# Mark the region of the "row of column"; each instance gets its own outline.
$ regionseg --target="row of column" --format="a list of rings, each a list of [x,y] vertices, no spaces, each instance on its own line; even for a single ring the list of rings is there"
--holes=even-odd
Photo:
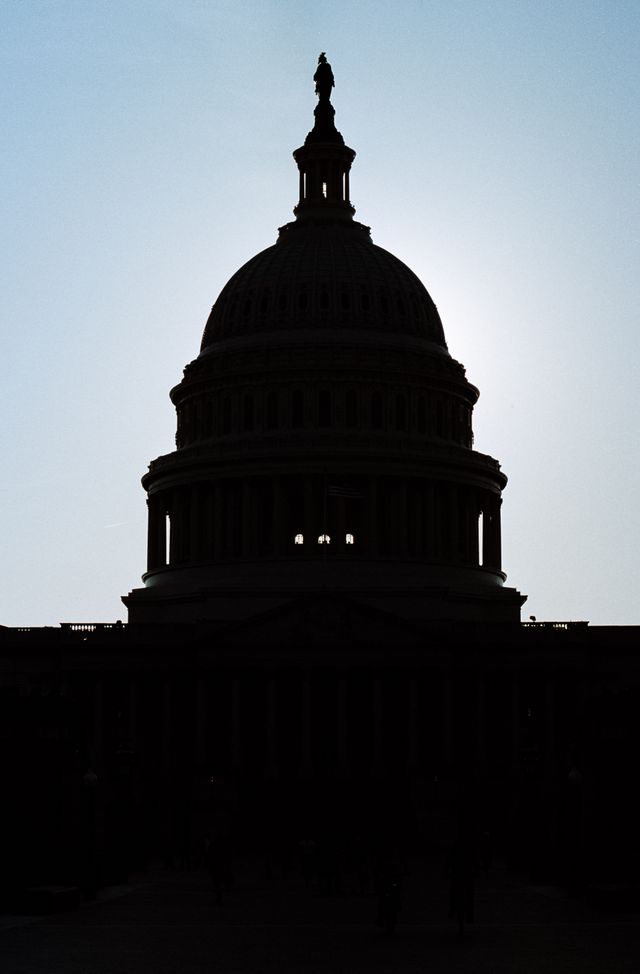
[[[261,478],[192,484],[148,496],[148,570],[191,562],[314,553],[319,535],[330,535],[334,548],[344,547],[347,533],[354,537],[353,551],[372,557],[416,558],[501,569],[500,495],[472,486],[390,478],[372,478],[341,494],[339,477],[336,485],[321,477]],[[303,535],[303,549],[293,545],[296,535]]]
[[[299,755],[297,773],[302,780],[315,777],[313,738],[336,740],[334,773],[340,778],[365,773],[376,777],[391,773],[451,767],[462,758],[481,775],[487,770],[487,675],[474,673],[468,687],[472,695],[463,697],[466,717],[464,755],[460,755],[460,696],[456,702],[456,683],[451,673],[433,675],[438,692],[421,701],[419,680],[410,677],[399,687],[403,723],[403,752],[390,755],[384,738],[389,716],[385,714],[385,680],[379,675],[370,680],[370,704],[356,714],[349,702],[349,680],[339,674],[329,690],[335,697],[334,706],[321,709],[312,705],[312,675],[303,676],[293,688],[289,682],[285,691],[299,694],[298,725],[291,728]],[[243,751],[248,739],[243,734],[243,715],[247,706],[241,677],[230,680],[229,725],[224,743],[211,740],[207,732],[207,681],[201,674],[194,682],[192,753],[179,754],[180,760],[199,767],[216,766],[241,774],[248,763],[262,777],[279,778],[286,763],[280,750],[282,740],[278,732],[278,708],[283,705],[283,686],[276,675],[267,678],[263,685],[264,703],[261,720],[256,723],[253,747],[262,754],[259,768]],[[509,723],[507,763],[515,772],[521,761],[521,751],[532,743],[526,724],[535,717],[523,703],[528,697],[520,676],[511,674],[506,688],[510,698],[504,702]],[[173,698],[176,683],[168,676],[161,685],[161,699],[158,714],[161,724],[160,733],[154,735],[154,746],[160,749],[158,765],[168,775],[176,758],[175,743],[176,721],[183,719]],[[562,755],[556,755],[555,687],[553,679],[543,680],[540,702],[543,718],[536,731],[549,773]],[[125,709],[126,734],[134,753],[139,753],[142,728],[139,721],[137,683],[130,682],[119,705]],[[96,682],[94,693],[94,750],[99,762],[102,755],[105,705],[103,681]],[[359,734],[369,738],[368,767],[354,767],[349,737],[357,723]],[[421,712],[426,706],[436,710],[431,722],[434,747],[423,753],[424,730],[420,731]],[[332,720],[336,726],[329,728],[327,721]]]

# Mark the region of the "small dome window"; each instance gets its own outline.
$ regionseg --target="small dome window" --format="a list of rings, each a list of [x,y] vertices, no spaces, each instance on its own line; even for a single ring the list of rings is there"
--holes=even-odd
[[[345,537],[345,544],[349,545],[353,545],[354,543],[354,535],[350,533],[347,533]]]
[[[329,535],[327,534],[321,534],[318,538],[318,544],[330,544],[331,539]]]
[[[346,426],[353,429],[357,424],[357,395],[355,389],[350,389],[346,391],[345,402],[345,416]]]
[[[304,537],[303,534],[299,533],[295,535],[294,542],[295,545],[303,545],[304,541]]]

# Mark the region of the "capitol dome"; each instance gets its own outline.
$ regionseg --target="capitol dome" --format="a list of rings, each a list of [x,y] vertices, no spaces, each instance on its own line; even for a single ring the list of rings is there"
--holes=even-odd
[[[523,597],[506,586],[501,564],[500,505],[507,479],[496,460],[473,449],[472,415],[479,393],[447,350],[440,314],[424,285],[402,261],[372,242],[369,227],[354,220],[349,174],[355,156],[334,125],[332,68],[322,59],[316,74],[318,101],[313,129],[293,155],[298,169],[298,198],[293,220],[280,228],[276,243],[247,261],[222,288],[206,323],[200,350],[170,394],[177,413],[176,450],[152,461],[142,481],[149,498],[148,558],[143,587],[125,597],[132,622],[241,621],[326,590],[413,619],[453,619],[471,621],[518,621]]]
[[[338,330],[402,336],[446,349],[443,327],[436,306],[419,278],[395,256],[372,242],[368,229],[357,223],[335,222],[328,225],[304,226],[290,224],[281,229],[277,243],[253,257],[235,273],[220,293],[207,322],[201,346],[202,353],[228,339],[262,334],[266,331],[288,332]]]

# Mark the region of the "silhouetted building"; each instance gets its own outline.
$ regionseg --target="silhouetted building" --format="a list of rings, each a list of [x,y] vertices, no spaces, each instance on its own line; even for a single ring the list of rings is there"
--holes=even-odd
[[[148,494],[148,555],[144,586],[126,595],[129,625],[63,625],[58,629],[0,630],[2,767],[12,800],[4,803],[3,855],[10,884],[64,875],[90,885],[121,876],[149,853],[184,862],[214,834],[216,849],[229,842],[272,851],[287,839],[399,832],[420,849],[455,836],[456,808],[485,825],[511,857],[546,876],[577,875],[587,850],[592,874],[614,876],[639,867],[634,766],[638,747],[638,628],[589,627],[586,622],[520,623],[523,596],[506,585],[501,563],[500,506],[506,479],[497,461],[473,449],[472,412],[479,393],[448,353],[439,313],[422,283],[401,261],[373,243],[350,202],[350,169],[355,155],[334,126],[332,70],[322,57],[315,78],[318,97],[314,127],[294,156],[300,174],[295,220],[280,228],[277,242],[244,264],[223,288],[207,320],[200,352],[171,394],[178,416],[176,451],[153,461],[142,481]]]
[[[222,289],[207,322],[198,358],[186,367],[183,380],[170,393],[177,412],[176,452],[153,461],[143,481],[149,495],[148,562],[144,588],[125,597],[131,623],[248,619],[302,595],[336,592],[403,618],[517,622],[523,597],[505,586],[501,563],[500,506],[506,479],[497,461],[473,450],[472,413],[479,391],[466,380],[464,368],[449,355],[438,310],[422,283],[406,265],[372,242],[369,228],[355,221],[350,196],[350,170],[355,154],[336,129],[327,93],[319,101],[314,128],[294,155],[299,171],[299,197],[294,220],[280,228],[277,242],[247,262]]]

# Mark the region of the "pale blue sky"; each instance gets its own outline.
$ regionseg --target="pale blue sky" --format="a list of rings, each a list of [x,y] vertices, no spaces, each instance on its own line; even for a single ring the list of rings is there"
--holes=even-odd
[[[140,478],[151,458],[172,449],[175,421],[167,393],[197,351],[208,310],[233,270],[272,241],[296,202],[297,174],[291,155],[312,125],[314,68],[319,51],[326,50],[336,77],[336,123],[357,154],[352,176],[352,199],[378,244],[394,252],[419,274],[440,308],[450,349],[482,392],[475,414],[476,447],[500,460],[510,480],[504,496],[504,562],[509,582],[530,596],[522,615],[613,624],[639,623],[638,309],[640,304],[640,67],[640,2],[348,2],[273,2],[0,0],[0,92],[3,150],[0,154],[3,430],[1,624],[20,625],[127,618],[119,596],[138,584],[145,564],[146,512]]]

